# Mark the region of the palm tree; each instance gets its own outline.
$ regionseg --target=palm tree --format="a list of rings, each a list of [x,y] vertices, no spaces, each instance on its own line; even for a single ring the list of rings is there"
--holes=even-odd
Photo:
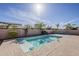
[[[25,28],[29,29],[33,27],[32,26],[28,24],[24,26],[26,27]]]
[[[58,24],[56,24],[56,25],[56,26],[58,30],[60,25]]]
[[[26,25],[25,26],[25,36],[27,36],[28,30],[32,28],[32,26],[28,24]]]
[[[6,27],[8,29],[10,25],[9,23]]]
[[[49,26],[48,24],[47,29],[51,30],[49,29],[52,29],[52,26]]]

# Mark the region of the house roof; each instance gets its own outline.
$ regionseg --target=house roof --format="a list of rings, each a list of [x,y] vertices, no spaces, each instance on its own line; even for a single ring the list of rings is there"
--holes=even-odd
[[[17,25],[23,25],[21,24],[14,23],[4,22],[0,22],[0,23],[5,24]]]

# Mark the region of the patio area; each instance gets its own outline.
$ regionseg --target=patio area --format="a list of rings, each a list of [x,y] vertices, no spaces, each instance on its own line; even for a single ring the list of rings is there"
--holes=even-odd
[[[39,49],[35,49],[29,52],[25,53],[23,52],[19,45],[16,41],[17,40],[13,40],[5,41],[1,44],[0,49],[0,56],[5,56],[3,55],[8,56],[70,56],[74,55],[75,56],[79,56],[79,36],[73,35],[59,35],[63,37],[58,39],[60,40],[58,41],[53,42],[53,41],[45,45]]]

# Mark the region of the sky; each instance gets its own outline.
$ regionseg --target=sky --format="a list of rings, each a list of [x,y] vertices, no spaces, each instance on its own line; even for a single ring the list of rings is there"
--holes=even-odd
[[[72,3],[68,4],[68,3],[63,4],[65,3],[60,3],[54,4],[56,3],[51,3],[47,4],[49,3],[45,4],[44,3],[42,4],[41,4],[37,5],[39,4],[29,3],[24,4],[16,3],[12,3],[14,4],[10,3],[9,4],[7,3],[3,3],[5,4],[1,3],[0,6],[0,22],[8,22],[12,23],[23,24],[23,25],[28,24],[32,25],[38,22],[42,22],[50,26],[56,27],[55,26],[55,24],[60,24],[61,28],[66,24],[68,23],[77,24],[75,25],[79,26],[79,4],[75,3],[74,4]]]

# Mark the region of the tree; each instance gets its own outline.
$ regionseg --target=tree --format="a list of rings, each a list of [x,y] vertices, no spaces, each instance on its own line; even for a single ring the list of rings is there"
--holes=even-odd
[[[77,30],[79,28],[75,25],[77,24],[71,24],[69,23],[65,25],[65,29],[70,30]]]
[[[35,27],[36,28],[41,29],[45,28],[46,25],[42,22],[39,22],[34,25]]]
[[[60,25],[58,24],[56,24],[56,25],[56,26],[58,30]]]
[[[47,29],[51,30],[49,29],[52,29],[52,26],[49,26],[48,24]]]
[[[28,24],[26,25],[25,26],[25,36],[27,36],[28,30],[29,29],[33,28],[32,27],[32,26]]]
[[[9,23],[6,27],[8,29],[10,25]]]
[[[69,23],[65,25],[65,29],[67,29],[67,30],[72,28],[71,24]]]
[[[28,24],[24,26],[26,27],[24,28],[30,29],[32,26]]]

